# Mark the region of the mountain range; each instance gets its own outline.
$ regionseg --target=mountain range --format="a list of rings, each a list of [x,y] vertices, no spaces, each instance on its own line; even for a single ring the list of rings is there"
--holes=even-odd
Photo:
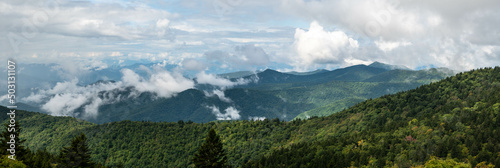
[[[164,121],[171,122],[180,120],[198,122],[206,122],[231,119],[236,120],[253,120],[266,118],[270,119],[277,118],[288,121],[298,118],[304,119],[309,117],[328,115],[349,107],[364,100],[415,88],[423,84],[437,81],[453,74],[453,71],[446,69],[429,69],[416,71],[376,62],[370,65],[359,65],[333,70],[320,70],[304,73],[291,72],[285,73],[269,69],[252,74],[245,72],[240,72],[220,76],[227,76],[232,81],[242,80],[253,81],[248,83],[227,88],[222,88],[205,84],[197,84],[194,88],[183,91],[170,98],[161,98],[150,92],[142,92],[138,95],[131,96],[136,93],[134,87],[120,88],[99,92],[99,99],[119,99],[119,101],[99,106],[98,115],[91,117],[86,117],[80,114],[85,110],[83,105],[77,108],[72,116],[96,123],[102,123],[125,120],[140,121]],[[40,104],[20,104],[18,108],[33,111],[44,111],[39,108]],[[100,81],[93,84],[104,82]]]

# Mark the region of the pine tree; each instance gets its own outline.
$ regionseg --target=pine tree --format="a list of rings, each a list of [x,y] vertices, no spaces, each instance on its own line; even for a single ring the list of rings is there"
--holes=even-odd
[[[226,163],[227,157],[226,159],[225,153],[223,149],[223,145],[220,138],[216,133],[214,129],[211,129],[208,134],[206,138],[206,140],[200,147],[192,160],[194,163],[196,167],[203,168],[218,168],[227,167]]]
[[[87,141],[85,134],[81,133],[83,134],[77,135],[79,136],[74,137],[71,143],[71,146],[63,148],[60,153],[60,162],[57,167],[66,168],[83,168],[94,167],[94,163],[90,160],[91,156],[90,155],[90,151],[87,146],[86,139]]]
[[[21,160],[21,161],[26,159],[25,156],[28,153],[25,146],[21,145],[27,140],[21,139],[20,138],[21,127],[17,120],[14,124],[11,124],[8,120],[8,122],[4,124],[4,130],[0,135],[0,155],[11,155],[11,152],[8,151],[12,145],[7,142],[11,142],[11,136],[14,136],[13,141],[16,141],[12,144],[15,145],[15,154],[14,158],[17,160]],[[8,126],[11,125],[12,127]]]

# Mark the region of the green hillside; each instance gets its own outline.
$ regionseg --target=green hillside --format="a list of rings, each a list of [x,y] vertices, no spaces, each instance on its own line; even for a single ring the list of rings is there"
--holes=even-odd
[[[306,119],[313,116],[326,116],[350,107],[355,104],[371,98],[376,98],[388,94],[392,94],[397,92],[404,91],[415,88],[421,85],[438,81],[454,74],[450,69],[439,69],[433,68],[419,71],[397,69],[383,72],[364,80],[361,82],[337,83],[336,85],[320,85],[314,89],[310,89],[302,95],[295,95],[290,97],[296,98],[301,97],[306,97],[310,98],[303,101],[309,103],[315,103],[317,107],[297,115],[296,119]],[[325,94],[329,94],[329,97],[318,97]],[[330,91],[333,89],[338,91]]]
[[[284,122],[277,119],[260,121],[234,121],[201,123],[183,122],[172,123],[161,122],[122,121],[98,125],[68,117],[53,117],[44,114],[20,111],[17,116],[23,127],[22,138],[26,139],[25,145],[33,149],[45,148],[54,153],[70,143],[71,138],[82,132],[87,135],[92,153],[92,159],[107,166],[114,166],[121,162],[127,167],[187,167],[192,166],[190,159],[202,142],[210,128],[215,128],[222,139],[228,158],[229,164],[235,167],[333,167],[365,166],[374,167],[392,166],[405,167],[443,162],[455,162],[474,166],[481,162],[500,165],[500,79],[500,67],[476,70],[460,74],[416,89],[365,101],[350,108],[326,117],[314,117],[307,120],[298,120]],[[2,120],[7,119],[8,115],[0,115]],[[5,113],[7,109],[2,107],[0,111]]]
[[[482,162],[500,165],[500,135],[499,131],[500,123],[500,67],[483,69],[459,74],[436,83],[420,87],[416,89],[363,102],[341,112],[325,117],[315,118],[302,125],[303,130],[302,141],[294,144],[289,147],[276,150],[271,154],[249,162],[245,167],[347,167],[351,166],[360,167],[380,167],[387,166],[408,167],[416,165],[422,165],[435,157],[442,158],[448,158],[473,166]]]

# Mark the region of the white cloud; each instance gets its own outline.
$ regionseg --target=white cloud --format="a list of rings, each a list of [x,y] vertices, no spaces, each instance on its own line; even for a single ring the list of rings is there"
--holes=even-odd
[[[97,116],[99,106],[106,104],[114,103],[121,100],[122,95],[114,95],[113,90],[118,89],[123,89],[129,87],[133,87],[133,92],[128,96],[136,96],[143,92],[149,92],[153,93],[159,97],[167,98],[171,97],[180,92],[194,87],[194,81],[184,77],[179,72],[170,72],[154,66],[152,70],[145,68],[150,76],[147,78],[142,77],[130,69],[122,69],[123,74],[122,81],[114,82],[106,82],[83,86],[78,85],[78,80],[76,79],[69,81],[57,83],[53,88],[46,90],[41,90],[36,93],[32,93],[28,97],[21,99],[22,101],[40,103],[42,109],[48,112],[52,115],[61,116],[71,116],[87,118]],[[103,98],[99,97],[100,93],[108,94]]]
[[[129,69],[122,69],[123,77],[123,83],[127,86],[134,86],[138,91],[143,92],[152,92],[158,94],[158,96],[168,98],[179,92],[189,89],[194,87],[194,82],[191,80],[184,77],[180,73],[176,72],[171,72],[163,70],[157,71],[152,74],[149,79],[146,79],[141,77],[133,71]]]
[[[401,42],[385,41],[381,39],[379,40],[374,42],[379,49],[385,52],[388,52],[392,50],[401,46],[408,46],[412,44],[411,42],[407,42],[405,41]]]
[[[239,113],[241,112],[236,109],[237,108],[232,107],[232,106],[225,109],[224,112],[225,112],[223,115],[220,111],[218,107],[214,106],[207,106],[205,107],[211,109],[213,114],[216,116],[217,120],[237,120],[241,118],[241,117]]]
[[[111,101],[104,101],[98,98],[98,93],[103,91],[107,91],[123,87],[121,82],[111,83],[100,83],[92,85],[82,86],[78,86],[78,79],[73,79],[75,80],[65,82],[57,83],[53,88],[46,90],[41,90],[37,93],[33,93],[29,96],[21,99],[23,101],[41,103],[41,108],[48,112],[52,115],[59,116],[77,116],[81,115],[85,117],[95,117],[95,114],[97,114],[97,109],[99,105],[105,104]],[[82,107],[84,108],[84,114],[76,114],[75,110]]]
[[[280,9],[286,13],[312,21],[316,20],[323,25],[332,26],[349,33],[358,41],[362,43],[352,58],[367,61],[380,61],[392,64],[398,64],[413,68],[427,65],[442,66],[457,70],[467,70],[487,66],[494,66],[500,63],[499,43],[500,33],[497,28],[500,24],[499,13],[500,1],[491,0],[471,1],[464,0],[452,1],[434,1],[426,0],[417,2],[413,1],[385,0],[376,1],[354,0],[347,1],[335,0],[319,1],[297,0],[283,0]],[[492,47],[491,51],[481,49],[485,47]]]
[[[269,63],[269,59],[267,54],[261,47],[257,47],[254,45],[245,45],[241,46],[236,46],[235,49],[237,55],[240,55],[241,64],[258,65],[265,65]]]
[[[208,91],[204,91],[205,96],[210,97],[216,96],[221,100],[227,103],[231,103],[232,101],[231,99],[225,96],[224,90],[215,89],[210,92]]]
[[[229,88],[238,85],[242,85],[247,84],[251,82],[256,82],[257,79],[254,78],[250,79],[246,79],[242,78],[235,80],[237,81],[232,81],[228,79],[220,77],[217,76],[213,74],[206,74],[204,70],[196,75],[196,80],[198,84],[207,84],[219,87],[225,89],[225,88]]]
[[[208,66],[203,62],[193,59],[186,59],[181,62],[182,67],[186,69],[187,70],[193,70],[200,71],[205,70]]]
[[[339,30],[333,31],[327,31],[315,21],[310,24],[309,30],[296,29],[295,36],[294,35],[295,41],[293,44],[293,48],[295,51],[296,57],[292,59],[295,62],[291,63],[298,69],[306,69],[315,68],[317,64],[345,64],[345,59],[350,57],[351,55],[359,46],[358,42],[354,39],[348,36],[343,32]]]
[[[261,66],[269,64],[270,60],[268,54],[260,47],[250,44],[246,44],[248,45],[243,45],[234,47],[234,51],[230,52],[227,52],[219,50],[211,51],[204,54],[205,57],[211,60],[215,60],[223,63],[230,64],[234,66],[238,66],[240,68],[255,66]]]
[[[260,117],[254,116],[256,117],[249,116],[248,118],[249,120],[258,121],[262,121],[266,119],[266,117]]]

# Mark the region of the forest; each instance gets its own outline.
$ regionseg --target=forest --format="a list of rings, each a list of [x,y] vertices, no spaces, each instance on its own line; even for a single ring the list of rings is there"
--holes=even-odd
[[[278,119],[268,119],[261,121],[242,120],[234,121],[215,121],[204,123],[197,123],[190,121],[166,122],[138,121],[122,121],[100,124],[96,124],[69,117],[55,117],[40,113],[21,111],[17,112],[21,128],[20,139],[25,141],[20,145],[26,147],[27,154],[14,162],[2,157],[0,165],[16,165],[20,167],[52,167],[63,166],[62,162],[71,156],[71,149],[85,141],[88,152],[90,167],[194,167],[193,158],[212,128],[218,134],[227,158],[227,165],[231,167],[460,167],[491,167],[500,165],[500,67],[479,69],[461,73],[434,83],[427,84],[414,89],[367,100],[339,112],[327,116],[285,121]],[[0,115],[1,121],[7,122],[7,115]],[[7,113],[8,109],[0,106],[0,112]]]

